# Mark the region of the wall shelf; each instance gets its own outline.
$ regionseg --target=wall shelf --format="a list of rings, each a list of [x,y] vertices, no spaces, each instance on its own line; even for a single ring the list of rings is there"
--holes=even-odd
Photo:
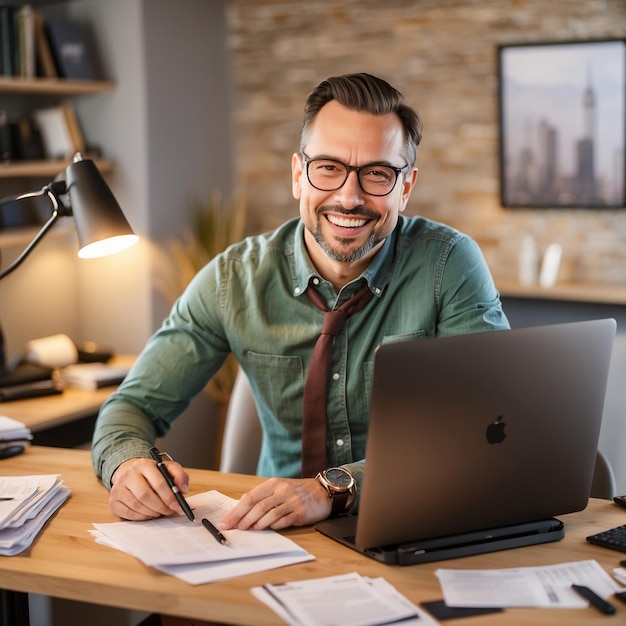
[[[518,298],[523,299],[554,300],[603,304],[626,305],[626,285],[616,284],[558,283],[549,288],[543,288],[539,284],[526,286],[514,281],[500,280],[495,279],[495,283],[502,297]]]
[[[0,251],[4,249],[18,248],[22,248],[29,244],[40,230],[42,225],[38,226],[0,230]],[[72,230],[71,225],[71,220],[64,220],[60,219],[48,233],[46,239],[59,238],[65,236]]]
[[[111,81],[97,81],[75,80],[43,78],[27,79],[28,78],[0,76],[0,93],[7,94],[27,94],[69,96],[74,95],[81,95],[101,93],[113,90],[115,83]]]
[[[0,164],[0,179],[5,178],[47,178],[52,179],[66,168],[72,161],[70,158],[65,160],[48,160],[26,161],[16,161],[6,164]],[[114,170],[114,165],[112,161],[108,159],[94,159],[95,164],[101,173],[109,173]],[[86,159],[89,155],[84,155]]]

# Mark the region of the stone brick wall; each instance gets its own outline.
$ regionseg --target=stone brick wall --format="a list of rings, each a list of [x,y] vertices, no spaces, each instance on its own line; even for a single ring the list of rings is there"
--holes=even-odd
[[[314,0],[228,0],[227,16],[234,88],[237,182],[246,188],[251,217],[250,231],[268,230],[297,213],[298,207],[291,195],[290,158],[298,146],[303,102],[310,89],[326,76],[359,71],[374,73],[390,81],[420,113],[424,122],[424,137],[417,157],[421,175],[406,213],[420,214],[454,225],[479,240],[495,277],[514,278],[517,273],[517,256],[522,236],[530,233],[542,248],[555,241],[563,245],[564,254],[559,280],[615,284],[626,283],[626,210],[568,209],[503,209],[499,197],[499,156],[497,46],[510,43],[626,38],[626,2],[622,0],[401,0]]]

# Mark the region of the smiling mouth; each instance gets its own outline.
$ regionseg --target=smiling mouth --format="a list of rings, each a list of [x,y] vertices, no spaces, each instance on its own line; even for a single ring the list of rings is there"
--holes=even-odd
[[[332,224],[339,227],[346,228],[359,228],[365,225],[368,221],[368,219],[360,217],[353,217],[333,215],[328,215],[324,215],[328,221]]]

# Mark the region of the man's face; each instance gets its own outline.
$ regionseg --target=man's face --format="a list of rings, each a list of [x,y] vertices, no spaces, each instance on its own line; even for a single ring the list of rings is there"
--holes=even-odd
[[[294,154],[292,161],[292,192],[300,204],[300,214],[305,226],[305,241],[314,260],[324,260],[323,255],[316,254],[321,250],[330,261],[352,264],[371,256],[396,226],[399,212],[404,210],[417,176],[416,168],[399,175],[393,190],[386,196],[376,196],[365,193],[359,184],[357,173],[352,170],[343,186],[334,191],[322,191],[312,186],[307,177],[305,164],[300,154]],[[326,104],[317,115],[304,150],[308,158],[328,158],[353,166],[375,163],[383,163],[399,168],[407,166],[403,151],[404,140],[402,125],[395,113],[379,116],[349,110],[333,100]]]

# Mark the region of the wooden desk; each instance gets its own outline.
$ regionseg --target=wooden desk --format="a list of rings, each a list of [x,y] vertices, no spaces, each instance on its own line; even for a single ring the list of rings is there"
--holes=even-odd
[[[0,557],[0,588],[41,594],[119,607],[249,626],[265,626],[283,624],[278,617],[250,594],[250,588],[268,582],[277,583],[356,571],[367,576],[382,576],[415,603],[442,598],[441,589],[433,571],[440,567],[461,568],[500,568],[518,566],[535,566],[595,558],[609,573],[619,563],[620,553],[588,544],[584,538],[587,534],[626,523],[626,512],[609,501],[592,500],[585,511],[560,517],[565,524],[566,535],[563,541],[442,562],[404,567],[383,565],[343,547],[309,527],[285,531],[293,540],[318,558],[314,561],[204,585],[192,586],[148,567],[129,555],[97,544],[88,533],[94,522],[115,521],[108,509],[108,494],[93,475],[88,451],[40,447],[36,446],[17,457],[0,461],[0,475],[35,474],[60,472],[73,495],[47,525],[27,552],[13,557]],[[499,626],[567,624],[571,626],[597,624],[602,617],[592,608],[581,610],[507,609],[504,613],[451,621],[455,624]],[[191,494],[215,488],[228,495],[238,497],[261,479],[255,477],[227,474],[206,470],[191,470]],[[624,622],[626,607],[618,606],[618,621]]]
[[[0,402],[0,414],[11,417],[24,423],[34,434],[34,444],[60,447],[73,447],[91,441],[95,420],[102,404],[111,394],[116,387],[106,387],[93,391],[67,387],[62,394],[4,402]],[[119,356],[110,361],[112,365],[128,366],[133,362],[135,357],[127,356]]]

